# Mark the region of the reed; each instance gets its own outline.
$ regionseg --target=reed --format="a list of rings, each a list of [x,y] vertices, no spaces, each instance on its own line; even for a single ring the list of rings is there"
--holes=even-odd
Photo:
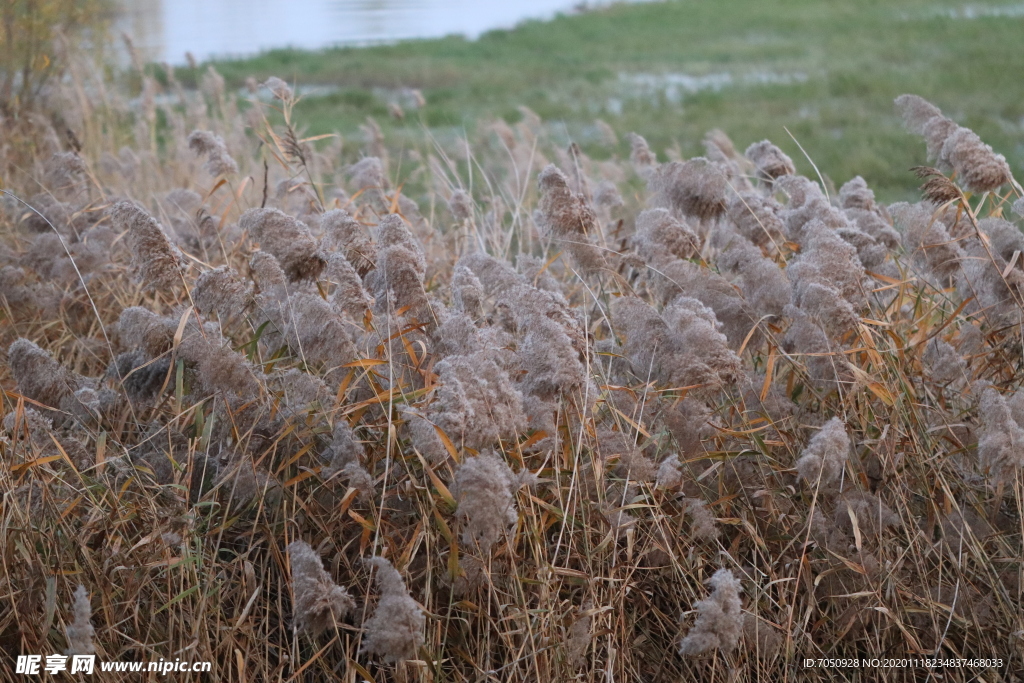
[[[5,195],[0,225],[0,341],[1,641],[6,650],[34,653],[95,651],[105,661],[184,656],[211,661],[217,680],[676,681],[834,680],[828,669],[802,669],[803,658],[941,657],[1002,658],[1002,669],[947,668],[944,680],[1009,680],[1021,669],[1022,339],[1024,240],[1018,227],[1021,190],[1000,156],[921,99],[899,99],[908,120],[941,154],[926,182],[954,189],[947,201],[885,206],[859,177],[835,191],[797,173],[787,153],[765,140],[739,150],[719,130],[707,138],[706,157],[665,162],[637,135],[631,159],[600,161],[554,143],[539,117],[489,125],[458,145],[425,138],[410,147],[374,134],[365,147],[301,137],[291,85],[267,81],[275,100],[242,105],[213,85],[127,113],[90,97],[122,97],[84,82],[66,92],[68,112],[87,124],[81,149],[71,156],[45,120],[36,121],[32,164],[2,160],[10,192],[24,196],[35,211]],[[878,670],[878,680],[906,680],[921,672]]]

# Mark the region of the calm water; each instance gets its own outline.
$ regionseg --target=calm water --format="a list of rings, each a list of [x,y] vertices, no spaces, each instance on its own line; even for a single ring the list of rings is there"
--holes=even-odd
[[[490,29],[510,27],[527,18],[549,18],[560,12],[571,12],[579,0],[124,0],[127,10],[123,27],[149,59],[179,64],[185,61],[185,53],[190,52],[200,61],[211,57],[249,55],[268,49],[287,46],[313,49],[342,44],[360,44],[460,34],[473,38]]]

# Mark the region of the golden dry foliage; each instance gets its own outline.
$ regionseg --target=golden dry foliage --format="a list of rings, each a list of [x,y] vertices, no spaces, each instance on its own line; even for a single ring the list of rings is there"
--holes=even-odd
[[[946,669],[943,680],[1013,681],[1020,670],[1024,393],[1021,388],[1024,239],[1009,209],[1022,193],[1012,178],[981,195],[943,175],[948,202],[883,207],[860,177],[835,192],[795,173],[784,151],[760,141],[743,157],[720,131],[709,137],[707,158],[663,164],[637,135],[604,162],[554,145],[545,122],[527,110],[518,124],[486,123],[468,139],[430,138],[392,146],[371,120],[365,142],[302,139],[289,83],[268,81],[274,96],[237,103],[211,74],[206,90],[156,99],[160,85],[147,78],[135,113],[69,94],[64,107],[85,145],[72,157],[46,121],[33,124],[37,155],[28,166],[0,159],[26,203],[4,196],[0,221],[0,649],[16,654],[94,649],[101,660],[208,659],[215,681],[681,681],[834,680],[833,671],[801,666],[805,658],[957,657],[1002,659],[1002,666]],[[949,163],[967,165],[966,134],[959,133]],[[922,671],[871,671],[883,680],[911,680]],[[947,120],[913,100],[925,122]],[[590,205],[595,188],[620,199]],[[101,93],[82,81],[73,92]],[[285,126],[267,122],[276,107]]]

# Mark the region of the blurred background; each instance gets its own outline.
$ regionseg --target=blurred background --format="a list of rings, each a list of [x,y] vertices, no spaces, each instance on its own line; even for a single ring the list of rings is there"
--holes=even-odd
[[[510,28],[524,19],[551,19],[557,12],[573,10],[573,0],[519,0],[512,2],[487,0],[126,0],[120,28],[131,35],[138,49],[150,60],[184,64],[186,51],[199,60],[250,55],[266,50],[285,47],[316,49],[339,45],[363,45],[415,38],[433,38],[456,34],[475,39],[485,31],[499,28]]]
[[[921,94],[1005,155],[1017,173],[1024,167],[1024,54],[1019,48],[1024,29],[1024,2],[946,0],[678,0],[575,5],[567,0],[7,0],[1,4],[2,102],[27,101],[39,90],[28,74],[60,74],[58,54],[46,47],[55,35],[101,48],[112,74],[119,74],[138,92],[140,67],[169,92],[168,68],[186,89],[196,89],[211,66],[224,77],[228,88],[248,98],[247,79],[283,78],[302,96],[293,118],[308,136],[332,133],[355,137],[371,118],[392,146],[421,139],[424,129],[439,139],[460,138],[480,125],[499,118],[510,124],[536,112],[558,144],[574,141],[596,159],[628,154],[623,134],[638,131],[662,155],[694,156],[702,153],[701,139],[710,129],[721,128],[741,147],[768,137],[794,157],[801,172],[814,173],[809,159],[836,185],[861,174],[885,202],[911,198],[918,183],[906,167],[927,161],[920,141],[905,131],[893,108],[893,99],[904,92]],[[132,64],[122,36],[129,36],[136,56]]]

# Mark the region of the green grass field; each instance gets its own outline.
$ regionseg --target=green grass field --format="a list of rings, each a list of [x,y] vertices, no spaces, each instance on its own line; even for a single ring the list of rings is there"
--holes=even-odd
[[[311,52],[279,49],[252,59],[215,64],[234,86],[248,77],[277,75],[299,85],[335,85],[331,94],[305,98],[296,113],[311,134],[333,132],[354,136],[367,116],[374,117],[389,136],[425,126],[442,134],[467,128],[490,116],[516,121],[520,104],[531,108],[551,124],[554,134],[573,139],[598,158],[627,151],[624,141],[615,151],[601,147],[593,122],[599,117],[620,132],[639,131],[658,150],[677,144],[685,156],[700,154],[703,134],[714,126],[725,130],[741,147],[766,137],[783,146],[807,173],[812,170],[785,129],[791,132],[824,173],[838,183],[861,173],[884,199],[904,198],[915,185],[905,160],[925,161],[922,143],[904,131],[891,103],[902,92],[922,94],[1006,155],[1016,171],[1024,167],[1024,52],[1018,48],[1024,31],[1024,13],[1020,4],[939,4],[925,0],[876,1],[794,0],[685,1],[615,6],[489,33],[475,42],[456,37],[367,48],[350,48]],[[388,116],[388,102],[403,88],[420,88],[427,106],[397,122]]]

